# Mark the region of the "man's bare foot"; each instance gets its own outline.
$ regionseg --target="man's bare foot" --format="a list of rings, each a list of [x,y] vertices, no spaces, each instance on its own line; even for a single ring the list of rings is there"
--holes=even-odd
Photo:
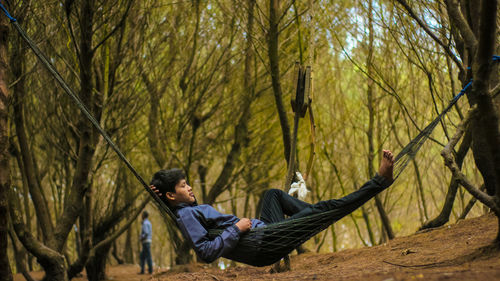
[[[379,169],[378,174],[392,181],[393,179],[393,173],[394,157],[391,151],[387,150],[383,150],[383,155]]]

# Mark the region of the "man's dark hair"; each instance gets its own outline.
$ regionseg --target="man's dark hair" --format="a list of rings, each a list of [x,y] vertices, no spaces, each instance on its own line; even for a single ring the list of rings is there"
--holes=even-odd
[[[148,218],[149,214],[147,211],[144,211],[142,214],[142,217],[145,218],[143,219]]]
[[[181,169],[175,168],[174,169],[164,170],[159,171],[154,174],[150,184],[155,186],[158,191],[164,196],[168,192],[175,193],[175,187],[179,182],[180,180],[185,179],[185,174]]]

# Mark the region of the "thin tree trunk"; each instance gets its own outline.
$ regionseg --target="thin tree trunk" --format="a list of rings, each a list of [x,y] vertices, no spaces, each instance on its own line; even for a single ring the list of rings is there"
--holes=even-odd
[[[7,49],[8,27],[7,18],[2,16],[0,20],[0,272],[1,280],[12,280],[12,275],[9,261],[7,253],[8,245],[8,241],[7,237],[8,233],[8,209],[7,192],[10,187],[10,173],[8,149],[9,145],[8,135],[8,97],[9,97],[6,78],[7,66]]]
[[[474,198],[471,198],[467,205],[465,207],[463,211],[459,217],[458,220],[462,220],[465,219],[468,214],[474,205],[477,201],[477,198],[473,197]],[[483,184],[480,188],[481,191],[484,191],[485,187]]]
[[[365,207],[363,206],[361,206],[361,210],[363,219],[365,223],[370,242],[372,246],[376,245],[374,234],[372,230],[370,219]],[[360,239],[364,240],[363,239],[360,234],[360,238]],[[361,233],[357,233],[359,234]]]
[[[131,209],[132,204],[119,209],[119,211],[110,215],[101,221],[99,225],[95,226],[94,236],[92,238],[92,247],[86,254],[80,255],[78,260],[71,265],[68,271],[69,278],[73,278],[76,274],[80,272],[89,264],[89,268],[86,268],[90,278],[98,278],[90,280],[104,280],[99,278],[105,277],[106,262],[111,245],[118,237],[124,233],[137,218],[145,207],[150,201],[150,197],[147,197],[138,207]],[[115,228],[122,220],[126,213],[130,213],[128,220],[115,231]],[[99,259],[104,259],[104,262],[103,262]]]
[[[395,236],[391,225],[390,220],[385,210],[382,202],[378,196],[376,196],[375,199],[375,203],[381,219],[382,223],[383,226],[389,240],[393,240]]]
[[[19,81],[13,86],[13,104],[14,120],[17,138],[19,145],[22,162],[19,166],[23,168],[21,172],[26,179],[28,190],[34,206],[44,242],[47,242],[53,238],[53,225],[50,217],[50,213],[40,185],[39,184],[37,172],[33,159],[34,157],[28,139],[25,127],[24,106],[25,89],[24,72],[24,62],[25,58],[24,49],[18,41],[11,60],[13,76]],[[17,40],[21,40],[19,37]]]
[[[421,215],[421,221],[422,223],[428,220],[428,214],[426,202],[424,194],[424,189],[422,181],[422,179],[419,167],[416,162],[414,158],[412,160],[412,164],[413,164],[416,176],[417,184],[417,196],[419,196],[421,205],[419,208]]]
[[[126,231],[122,254],[123,259],[125,264],[133,264],[135,263],[134,256],[134,249],[132,241],[132,229],[130,228]],[[130,202],[134,200],[133,195],[132,189],[127,187],[129,186],[126,174],[125,173],[127,172],[124,172],[122,177],[120,178],[124,180],[125,187],[124,185],[124,190],[121,195],[125,198],[125,202]]]
[[[39,242],[30,232],[28,232],[24,223],[17,204],[13,194],[10,194],[11,200],[10,199],[9,209],[10,215],[14,229],[19,239],[27,250],[37,257],[38,263],[43,267],[45,274],[44,281],[68,281],[64,256]]]
[[[252,43],[254,19],[254,1],[249,1],[249,12],[247,22],[247,39],[245,51],[246,53],[244,79],[246,91],[242,105],[240,109],[241,113],[240,117],[234,128],[234,139],[229,152],[226,157],[223,168],[209,192],[204,203],[209,204],[213,204],[218,196],[228,188],[228,183],[239,159],[243,148],[247,145],[247,138],[249,133],[248,126],[251,116],[251,106],[255,96],[254,89],[255,87],[251,80],[253,51],[252,47]]]
[[[55,235],[55,249],[62,251],[66,242],[69,233],[73,225],[84,209],[84,204],[83,199],[91,184],[89,181],[89,174],[91,169],[97,142],[98,142],[98,135],[84,115],[80,113],[80,118],[77,127],[81,135],[78,148],[78,160],[76,166],[70,191],[64,206],[64,215],[58,223]],[[92,0],[86,0],[81,2],[80,13],[80,42],[79,46],[80,54],[79,58],[80,68],[80,73],[79,77],[81,86],[79,96],[81,100],[94,115],[97,120],[100,120],[102,107],[97,106],[99,97],[93,93],[93,85],[92,64],[94,53],[92,49],[93,35],[93,31],[94,4]],[[81,227],[80,231],[85,234],[86,230]],[[82,242],[82,249],[86,247]]]
[[[85,267],[87,275],[88,281],[99,281],[106,280],[106,273],[105,273],[107,258],[109,252],[111,248],[111,244],[103,247],[98,251],[96,253],[93,259],[88,260]]]
[[[118,247],[116,242],[115,240],[112,244],[112,249],[111,253],[113,257],[116,261],[117,263],[121,265],[124,264],[124,259],[121,257],[119,255],[117,247]]]
[[[134,255],[134,251],[132,241],[132,229],[129,229],[128,231],[127,229],[126,236],[123,251],[122,256],[123,254],[124,262],[127,264],[134,264],[135,262]]]
[[[62,251],[68,234],[77,218],[79,218],[80,225],[81,245],[81,252],[77,261],[68,268],[68,274],[70,278],[79,273],[87,261],[91,249],[92,227],[92,184],[89,178],[98,139],[97,132],[81,112],[77,127],[80,134],[78,149],[78,158],[70,191],[68,197],[68,202],[65,202],[64,211],[65,215],[58,224],[56,232],[57,245],[56,249]],[[80,55],[79,57],[80,69],[79,77],[81,82],[81,86],[79,96],[82,102],[99,121],[102,109],[98,106],[99,97],[93,91],[93,85],[92,64],[94,53],[92,49],[93,39],[92,28],[93,30],[94,4],[92,0],[86,0],[81,2],[80,11],[80,40],[79,45]]]
[[[337,252],[338,248],[337,250],[337,237],[335,229],[335,224],[332,224],[330,227],[332,234],[332,242],[333,252]]]
[[[9,229],[9,236],[10,236],[16,262],[16,266],[17,272],[20,272],[27,281],[34,281],[34,280],[31,276],[26,268],[26,266],[27,260],[26,262],[27,253],[24,249],[18,246],[20,244],[15,234],[13,229]]]
[[[291,151],[291,137],[290,128],[285,108],[283,102],[283,95],[281,87],[280,74],[278,49],[279,49],[279,28],[280,9],[279,0],[270,0],[269,13],[268,51],[273,92],[281,127],[284,149],[284,156],[289,166],[292,163],[288,163]]]
[[[457,180],[452,177],[451,181],[448,188],[448,193],[447,191],[445,202],[441,211],[439,215],[435,218],[428,222],[423,225],[420,229],[424,229],[438,227],[443,225],[448,222],[451,213],[458,188],[459,184]],[[471,143],[471,134],[469,129],[465,134],[464,138],[458,150],[456,155],[456,159],[457,165],[461,168],[464,159],[470,147]]]
[[[273,91],[282,132],[284,151],[284,156],[287,163],[287,167],[294,164],[293,163],[289,163],[291,150],[291,141],[290,128],[285,108],[283,102],[283,95],[281,87],[278,50],[279,48],[279,42],[278,40],[279,36],[280,0],[270,0],[269,9],[269,16],[268,45],[268,53]],[[279,262],[274,265],[272,270],[276,272],[282,272]],[[290,270],[289,265],[289,257],[285,256],[285,263],[285,270]]]
[[[373,81],[369,78],[367,87],[367,103],[369,118],[369,123],[367,131],[368,147],[368,176],[371,177],[375,174],[374,163],[375,154],[374,147],[374,124],[376,112],[374,102],[374,98]],[[373,77],[373,66],[372,59],[373,61],[374,41],[373,19],[372,12],[372,1],[368,1],[368,12],[369,40],[367,62],[368,77]],[[394,238],[394,233],[388,216],[378,194],[375,198],[375,204],[379,213],[383,226],[387,235],[390,240]]]
[[[498,108],[496,108],[491,96],[489,94],[489,87],[492,68],[491,61],[494,50],[496,50],[496,42],[498,34],[496,33],[498,10],[498,1],[494,1],[482,0],[481,2],[478,46],[472,67],[474,75],[473,89],[471,94],[477,101],[478,110],[480,113],[473,121],[473,143],[480,139],[485,141],[484,153],[489,156],[487,164],[491,167],[486,170],[491,172],[488,176],[481,171],[488,194],[493,195],[494,193],[495,202],[499,202],[500,194],[500,134]],[[500,243],[500,228],[495,242]],[[496,213],[497,216],[500,224],[500,214]]]

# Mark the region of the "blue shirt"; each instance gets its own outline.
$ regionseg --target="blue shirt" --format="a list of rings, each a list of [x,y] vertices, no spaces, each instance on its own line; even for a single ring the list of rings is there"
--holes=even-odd
[[[141,242],[143,243],[147,242],[151,243],[152,241],[152,226],[150,222],[146,217],[143,221],[141,231]]]
[[[193,248],[199,257],[205,262],[209,263],[222,256],[226,258],[236,246],[239,240],[241,234],[236,224],[240,219],[233,215],[222,214],[209,205],[195,205],[181,204],[176,207],[177,221],[179,228],[183,234],[183,236],[191,242]],[[213,239],[209,238],[207,229],[225,229],[222,233]],[[252,219],[252,228],[265,226],[265,223],[256,219]]]

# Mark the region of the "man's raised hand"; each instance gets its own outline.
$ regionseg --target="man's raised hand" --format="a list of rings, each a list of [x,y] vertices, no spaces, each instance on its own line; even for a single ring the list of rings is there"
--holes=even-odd
[[[161,194],[160,191],[153,185],[148,186],[160,197],[162,196],[162,192]]]

